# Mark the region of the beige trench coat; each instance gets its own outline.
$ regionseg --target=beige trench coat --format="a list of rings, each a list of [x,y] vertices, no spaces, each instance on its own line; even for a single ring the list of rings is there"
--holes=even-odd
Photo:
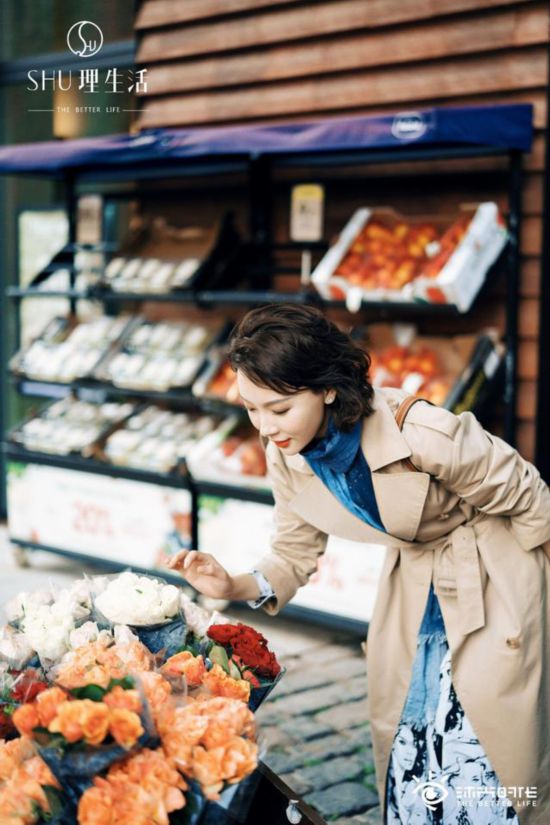
[[[368,636],[368,697],[378,789],[381,800],[385,800],[385,782],[393,740],[408,691],[419,628],[432,581],[440,603],[452,658],[452,679],[458,697],[503,786],[537,786],[537,805],[521,807],[509,792],[522,825],[548,825],[550,811],[550,492],[534,467],[500,439],[485,432],[471,413],[455,414],[419,401],[410,409],[401,433],[393,415],[405,393],[394,389],[376,391],[375,412],[363,421],[362,447],[371,470],[375,494],[386,534],[367,525],[342,506],[311,470],[301,455],[287,457],[271,442],[266,449],[275,500],[275,530],[271,551],[255,565],[269,580],[277,598],[263,605],[268,614],[276,614],[315,571],[318,558],[324,551],[329,534],[360,542],[386,544],[387,552]],[[411,471],[403,461],[409,457],[420,472]]]

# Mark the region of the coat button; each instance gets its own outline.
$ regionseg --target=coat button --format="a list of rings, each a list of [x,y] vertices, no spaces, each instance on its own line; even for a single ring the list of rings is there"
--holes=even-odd
[[[506,644],[509,648],[514,649],[518,649],[520,646],[520,642],[519,638],[515,637],[511,637],[506,639]]]

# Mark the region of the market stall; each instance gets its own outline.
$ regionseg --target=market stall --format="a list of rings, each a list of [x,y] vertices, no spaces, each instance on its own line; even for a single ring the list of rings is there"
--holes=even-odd
[[[29,342],[17,341],[10,363],[9,384],[25,395],[59,400],[14,429],[6,439],[9,529],[12,541],[28,549],[39,548],[148,569],[161,567],[170,554],[189,544],[216,552],[229,568],[243,569],[269,541],[272,500],[261,457],[246,428],[224,361],[224,343],[237,308],[274,301],[312,302],[341,315],[375,353],[374,382],[428,394],[455,412],[485,404],[503,374],[505,438],[513,442],[515,419],[519,206],[521,191],[521,153],[530,149],[532,109],[527,105],[437,109],[286,125],[152,131],[134,135],[1,148],[0,173],[55,176],[67,182],[67,238],[25,285],[9,286],[2,298],[20,308],[28,300],[64,299],[70,312],[47,323]],[[509,194],[506,221],[494,203],[480,203],[449,216],[387,214],[368,203],[341,225],[339,238],[290,242],[285,247],[315,262],[294,275],[290,289],[277,289],[278,255],[282,251],[270,232],[269,179],[274,170],[285,169],[290,196],[295,172],[393,163],[398,177],[400,161],[483,157],[489,154],[507,157]],[[144,219],[137,232],[112,233],[112,204],[151,198],[150,181],[201,176],[213,179],[235,173],[248,180],[248,227],[236,230],[224,206],[210,228],[179,227]],[[315,579],[296,598],[288,611],[363,631],[370,617],[383,551],[332,539]],[[483,299],[488,282],[505,279],[506,323],[504,342],[490,330],[469,338],[418,335],[411,322],[447,320],[448,332]],[[101,192],[103,235],[85,244],[77,236],[78,192],[89,194],[93,185]],[[139,181],[140,188],[121,193],[120,181]],[[401,322],[382,331],[371,322]],[[168,186],[164,196],[174,202],[178,193]],[[244,536],[235,525],[251,525]]]

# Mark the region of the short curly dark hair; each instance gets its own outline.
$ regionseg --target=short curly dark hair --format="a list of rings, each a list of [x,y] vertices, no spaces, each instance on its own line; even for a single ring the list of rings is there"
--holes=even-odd
[[[337,393],[332,409],[335,425],[342,430],[350,430],[358,420],[371,414],[374,391],[368,379],[370,360],[368,353],[358,347],[349,335],[343,332],[318,309],[311,306],[274,304],[249,311],[231,332],[229,354],[230,364],[235,371],[240,370],[256,384],[268,387],[280,393],[292,394],[307,389],[317,393],[333,388]]]

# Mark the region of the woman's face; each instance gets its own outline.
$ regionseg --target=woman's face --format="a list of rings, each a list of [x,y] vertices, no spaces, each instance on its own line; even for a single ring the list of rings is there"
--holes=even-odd
[[[471,761],[463,764],[462,769],[462,775],[461,779],[463,779],[466,786],[481,786],[483,782],[483,774],[481,765],[477,762]]]
[[[394,754],[399,766],[403,770],[411,770],[416,760],[417,752],[412,732],[406,726],[401,726],[396,738],[396,744],[394,750]]]
[[[259,430],[260,434],[274,442],[287,455],[295,455],[307,446],[312,439],[322,431],[325,415],[325,407],[324,394],[306,390],[297,392],[291,395],[280,394],[270,388],[253,383],[241,370],[237,370],[237,382],[240,394],[254,427]]]

